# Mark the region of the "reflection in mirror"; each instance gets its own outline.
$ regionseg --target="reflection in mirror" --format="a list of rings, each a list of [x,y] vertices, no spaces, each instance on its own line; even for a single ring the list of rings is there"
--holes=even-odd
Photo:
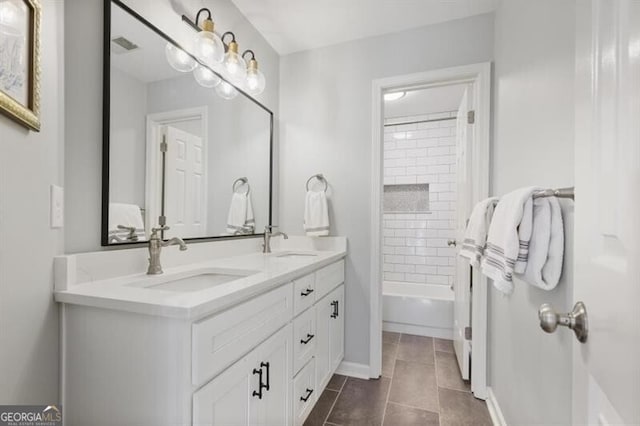
[[[108,215],[103,232],[103,244],[116,244],[146,241],[152,227],[166,224],[170,228],[162,237],[201,238],[253,235],[270,223],[270,209],[272,112],[223,80],[214,89],[210,83],[213,73],[198,63],[194,72],[179,72],[168,61],[167,51],[176,47],[118,2],[111,2],[109,93],[106,142],[109,158],[107,201],[102,213]],[[222,96],[235,91],[236,96]]]

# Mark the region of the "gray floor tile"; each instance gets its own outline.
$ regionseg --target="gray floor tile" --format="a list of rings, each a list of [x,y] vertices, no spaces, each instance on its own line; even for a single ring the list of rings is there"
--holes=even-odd
[[[385,343],[398,343],[400,338],[400,333],[393,332],[383,331],[382,338],[382,342]]]
[[[330,380],[326,387],[326,389],[337,391],[341,390],[344,384],[347,379],[347,377],[342,375],[334,374]]]
[[[392,403],[387,404],[383,426],[435,426],[439,425],[439,414],[410,407],[403,406]]]
[[[433,339],[429,337],[418,336],[402,334],[398,345],[397,359],[412,362],[419,362],[429,364],[434,364],[434,358]]]
[[[470,384],[462,379],[457,360],[455,354],[451,353],[436,351],[436,370],[438,382],[438,386],[450,389],[464,391],[470,391]]]
[[[320,396],[313,409],[304,424],[304,426],[322,426],[325,422],[334,403],[339,393],[335,391],[329,390],[325,390]]]
[[[326,422],[342,425],[381,425],[389,387],[390,379],[383,377],[377,380],[366,380],[351,378],[347,379],[330,415]]]
[[[383,343],[382,352],[382,376],[388,377],[392,377],[395,364],[396,357],[398,345],[389,343]]]
[[[434,341],[435,350],[438,351],[445,352],[454,353],[453,341],[445,339],[435,338]]]
[[[389,402],[393,402],[418,408],[433,412],[439,412],[438,399],[438,394],[435,369],[436,366],[417,362],[409,362],[398,359],[396,363],[391,388],[389,395]]]
[[[440,421],[442,426],[491,426],[492,422],[485,402],[474,398],[471,393],[439,388],[439,396],[441,412],[440,413]]]

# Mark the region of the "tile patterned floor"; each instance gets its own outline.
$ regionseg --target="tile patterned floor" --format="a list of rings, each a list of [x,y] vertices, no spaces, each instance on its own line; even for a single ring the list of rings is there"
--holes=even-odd
[[[334,375],[307,420],[304,426],[349,426],[356,425],[389,426],[437,425],[450,426],[491,426],[492,424],[485,402],[474,398],[470,391],[469,384],[461,379],[451,341],[397,333],[383,332],[383,356],[382,377],[377,380],[365,380]]]

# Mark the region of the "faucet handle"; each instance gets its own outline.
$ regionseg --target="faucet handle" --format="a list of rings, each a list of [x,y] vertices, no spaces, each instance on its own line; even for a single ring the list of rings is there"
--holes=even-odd
[[[170,228],[169,226],[163,225],[159,227],[153,227],[151,230],[151,234],[150,238],[152,238],[157,237],[157,233],[162,231],[169,230]]]
[[[277,225],[268,225],[266,226],[265,227],[265,233],[269,231],[271,231],[275,228],[279,228],[278,227]]]

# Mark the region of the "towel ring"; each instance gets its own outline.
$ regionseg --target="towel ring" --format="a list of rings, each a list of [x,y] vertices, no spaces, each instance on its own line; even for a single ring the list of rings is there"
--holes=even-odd
[[[250,191],[250,186],[246,177],[242,177],[235,180],[232,186],[232,192],[234,192],[235,193],[239,186],[243,185],[244,183],[247,187],[247,190],[245,194],[245,195],[249,195]],[[237,187],[237,184],[241,184],[239,185]]]
[[[323,182],[324,184],[324,192],[326,192],[328,188],[328,182],[325,177],[321,174],[315,174],[308,179],[306,183],[306,191],[310,191],[309,185],[311,181],[315,178]]]

